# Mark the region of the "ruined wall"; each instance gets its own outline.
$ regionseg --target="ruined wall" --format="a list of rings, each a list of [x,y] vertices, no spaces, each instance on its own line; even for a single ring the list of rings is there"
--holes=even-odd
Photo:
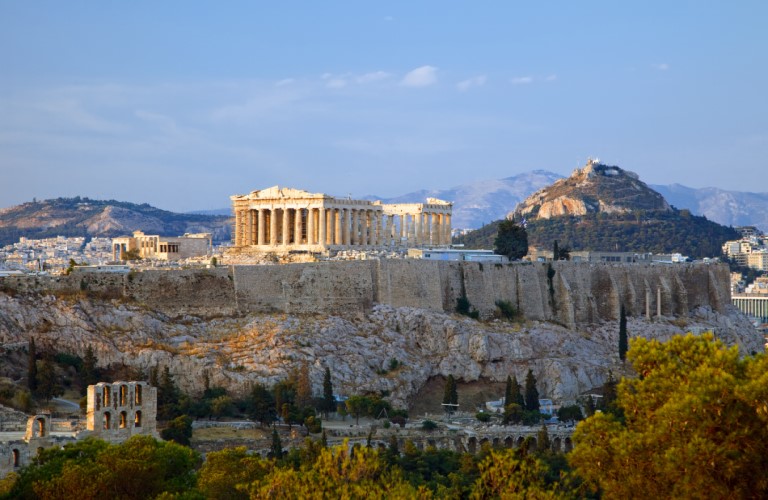
[[[505,264],[394,259],[345,262],[338,261],[261,266],[234,266],[200,270],[138,272],[127,275],[103,275],[56,277],[2,278],[0,287],[18,290],[45,290],[133,300],[170,315],[230,315],[237,312],[344,314],[366,311],[375,303],[453,312],[459,297],[465,296],[483,318],[493,316],[497,299],[508,301],[528,319],[557,322],[569,327],[618,318],[622,303],[630,316],[644,315],[648,309],[655,316],[660,298],[661,312],[664,316],[686,315],[698,306],[708,306],[721,313],[730,301],[728,266],[720,264],[618,264],[562,262]]]
[[[134,435],[147,435],[158,437],[156,421],[157,407],[157,389],[144,382],[126,382],[120,381],[112,383],[100,383],[88,386],[87,393],[87,405],[86,428],[89,435],[112,442],[122,442]]]

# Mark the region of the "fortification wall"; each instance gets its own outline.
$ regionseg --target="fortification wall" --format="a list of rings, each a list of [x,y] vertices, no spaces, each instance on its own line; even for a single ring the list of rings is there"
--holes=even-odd
[[[98,297],[132,299],[173,316],[186,314],[209,315],[229,315],[239,312],[345,314],[366,311],[375,303],[453,312],[458,298],[465,296],[482,317],[492,317],[498,300],[508,301],[528,319],[557,322],[570,327],[618,318],[622,303],[629,316],[656,315],[660,296],[661,312],[664,316],[686,315],[698,306],[708,306],[721,313],[730,302],[729,275],[727,266],[720,264],[602,264],[565,262],[504,264],[393,259],[349,262],[338,261],[261,266],[233,266],[202,270],[146,271],[124,275],[105,275],[21,278],[3,278],[0,285],[7,290],[92,294]]]

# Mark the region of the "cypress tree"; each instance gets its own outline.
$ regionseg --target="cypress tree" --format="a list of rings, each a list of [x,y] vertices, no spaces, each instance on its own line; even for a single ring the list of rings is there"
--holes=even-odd
[[[333,388],[331,378],[331,374],[330,370],[327,366],[325,370],[323,382],[323,390],[322,411],[326,416],[331,412],[336,411],[336,401],[333,392]]]
[[[560,260],[560,255],[558,242],[559,241],[555,240],[553,246],[553,261],[557,261]]]
[[[36,354],[36,347],[35,342],[33,337],[31,337],[29,343],[28,371],[28,386],[31,392],[35,394],[37,390],[37,378],[38,378]]]
[[[533,374],[531,369],[529,369],[525,381],[525,409],[528,411],[539,411],[539,394],[536,385],[536,379]]]
[[[448,404],[454,405],[458,403],[457,385],[453,375],[449,375],[446,381],[444,392],[443,403]]]
[[[281,440],[276,428],[273,428],[272,437],[272,441],[270,449],[270,453],[272,457],[279,460],[283,457],[283,448]]]
[[[619,335],[619,356],[622,361],[625,361],[628,348],[627,327],[627,322],[625,309],[623,303],[620,308]]]
[[[87,386],[95,384],[98,382],[98,375],[96,366],[97,362],[97,359],[91,346],[89,345],[86,350],[83,360],[82,369],[82,373],[83,391],[87,390]]]

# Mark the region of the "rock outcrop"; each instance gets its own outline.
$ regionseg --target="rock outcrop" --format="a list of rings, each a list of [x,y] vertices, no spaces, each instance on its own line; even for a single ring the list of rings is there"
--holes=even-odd
[[[668,211],[672,209],[661,195],[650,188],[633,172],[627,171],[615,166],[604,165],[595,160],[590,160],[584,168],[575,170],[570,177],[558,180],[551,185],[539,190],[517,205],[511,215],[533,219],[538,218],[545,219],[566,215],[583,215],[600,212],[609,213],[621,213],[637,210],[661,210]]]

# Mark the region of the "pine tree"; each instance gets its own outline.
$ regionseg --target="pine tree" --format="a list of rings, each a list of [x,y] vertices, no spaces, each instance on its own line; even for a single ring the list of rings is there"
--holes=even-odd
[[[336,401],[333,392],[333,388],[331,378],[331,374],[330,370],[327,366],[325,370],[323,382],[323,391],[322,410],[326,417],[327,417],[329,413],[336,410]]]
[[[50,399],[63,393],[62,387],[58,384],[58,379],[55,370],[54,364],[50,355],[45,355],[41,368],[37,375],[37,394],[48,402]]]
[[[623,303],[620,308],[619,335],[619,356],[622,361],[625,361],[628,348],[627,327],[627,321],[625,309]]]
[[[512,391],[512,377],[508,376],[505,387],[504,406],[505,406],[513,402],[514,395]]]
[[[559,249],[558,242],[559,241],[555,240],[553,246],[553,261],[557,261],[560,260],[560,254]]]
[[[539,411],[539,394],[536,385],[536,380],[531,369],[529,369],[525,381],[525,409],[528,411]]]
[[[28,371],[28,386],[31,392],[35,394],[37,390],[37,380],[38,376],[37,363],[36,345],[33,337],[31,337],[29,343]]]

